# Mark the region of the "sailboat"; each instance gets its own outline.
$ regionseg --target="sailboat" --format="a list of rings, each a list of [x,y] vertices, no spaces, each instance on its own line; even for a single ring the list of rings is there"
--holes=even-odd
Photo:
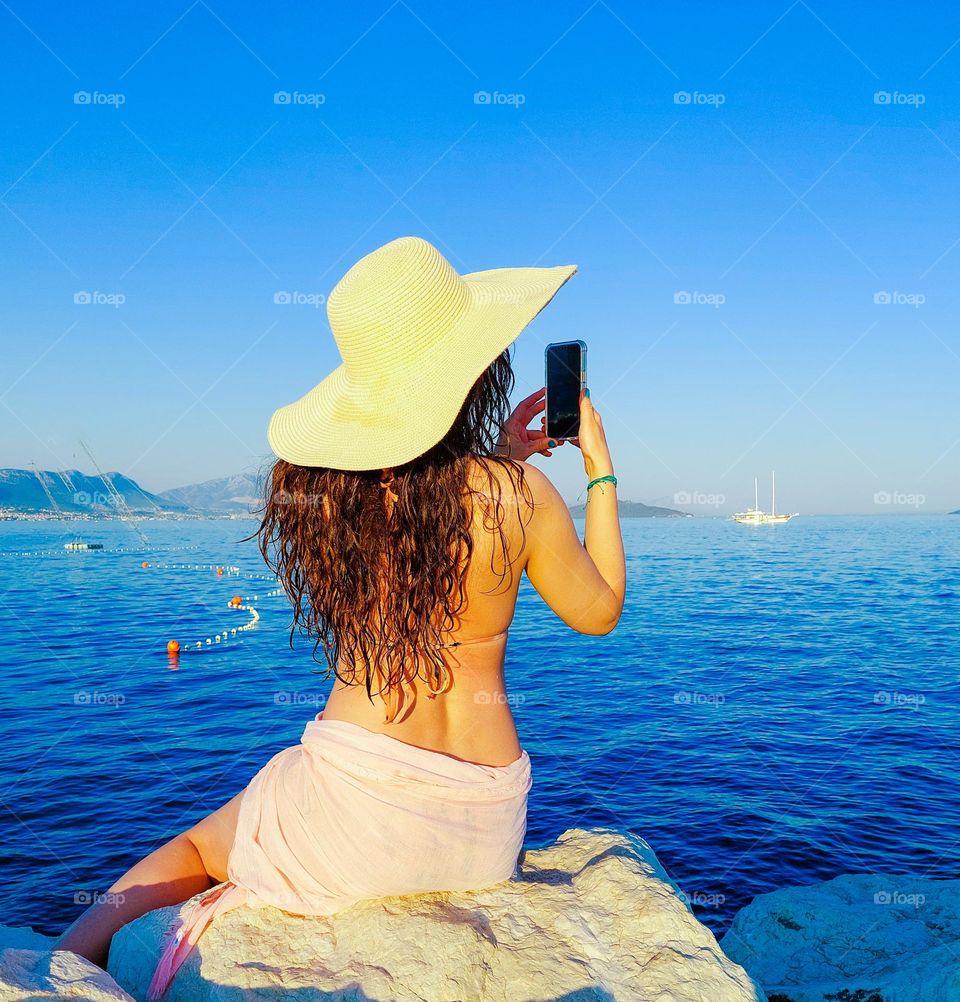
[[[771,473],[771,513],[760,511],[758,499],[758,483],[755,477],[755,504],[753,508],[743,512],[734,514],[733,519],[739,523],[753,525],[779,524],[787,522],[799,513],[776,515],[775,510],[775,474]]]

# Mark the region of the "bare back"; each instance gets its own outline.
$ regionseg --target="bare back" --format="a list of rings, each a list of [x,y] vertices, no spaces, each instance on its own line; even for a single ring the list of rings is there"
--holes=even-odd
[[[506,561],[498,532],[490,526],[490,514],[484,526],[484,505],[475,502],[471,532],[474,546],[464,585],[465,603],[459,614],[458,628],[445,640],[463,645],[438,650],[450,668],[451,684],[446,692],[433,696],[419,677],[413,681],[416,700],[412,710],[397,721],[386,722],[384,700],[375,693],[371,704],[363,685],[335,682],[323,712],[324,719],[344,720],[414,745],[448,754],[460,759],[496,766],[508,765],[520,756],[521,750],[506,691],[504,675],[505,636],[514,616],[519,584],[528,556],[517,508],[526,524],[530,518],[528,503],[519,497],[508,473],[497,463],[483,464],[479,459],[472,473],[474,488],[489,497],[490,488],[484,464],[500,485],[503,516],[501,529],[508,548]]]

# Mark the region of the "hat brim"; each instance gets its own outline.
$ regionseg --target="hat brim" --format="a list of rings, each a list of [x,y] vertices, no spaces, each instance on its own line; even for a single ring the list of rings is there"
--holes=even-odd
[[[419,456],[438,443],[452,426],[473,384],[485,370],[515,340],[577,270],[576,264],[546,268],[504,268],[462,275],[471,299],[449,334],[405,368],[391,372],[389,382],[375,389],[351,387],[347,368],[343,363],[300,399],[273,412],[267,431],[270,447],[277,456],[295,465],[357,471],[399,466]]]

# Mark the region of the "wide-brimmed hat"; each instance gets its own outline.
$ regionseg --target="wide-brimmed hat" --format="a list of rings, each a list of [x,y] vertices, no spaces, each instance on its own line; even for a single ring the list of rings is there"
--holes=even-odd
[[[269,423],[268,442],[276,455],[295,465],[359,471],[398,466],[417,457],[439,442],[451,427],[476,379],[519,335],[577,270],[577,266],[500,268],[460,275],[430,242],[411,235],[392,240],[358,261],[340,280],[326,301],[329,323],[343,362],[300,399],[275,411]]]

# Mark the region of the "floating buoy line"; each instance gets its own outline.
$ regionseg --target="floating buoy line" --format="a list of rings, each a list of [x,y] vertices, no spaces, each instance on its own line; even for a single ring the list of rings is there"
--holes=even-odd
[[[123,547],[99,548],[95,550],[91,547],[79,550],[68,543],[57,549],[29,550],[25,551],[0,551],[0,557],[15,557],[19,558],[34,557],[49,557],[53,556],[64,557],[73,552],[94,552],[98,554],[137,554],[182,552],[199,549],[200,544],[158,548],[134,547]]]
[[[235,595],[225,604],[228,609],[248,612],[250,616],[246,623],[238,626],[226,627],[214,634],[203,639],[187,640],[172,639],[167,642],[167,653],[174,659],[184,652],[203,650],[236,638],[246,632],[255,628],[260,619],[260,615],[253,603],[262,599],[284,595],[282,587],[276,587],[258,594],[248,595]],[[217,577],[237,577],[242,575],[247,580],[268,582],[274,585],[280,585],[275,575],[256,573],[243,573],[240,567],[229,565],[154,563],[143,561],[140,568],[159,570],[186,570],[214,572]]]

